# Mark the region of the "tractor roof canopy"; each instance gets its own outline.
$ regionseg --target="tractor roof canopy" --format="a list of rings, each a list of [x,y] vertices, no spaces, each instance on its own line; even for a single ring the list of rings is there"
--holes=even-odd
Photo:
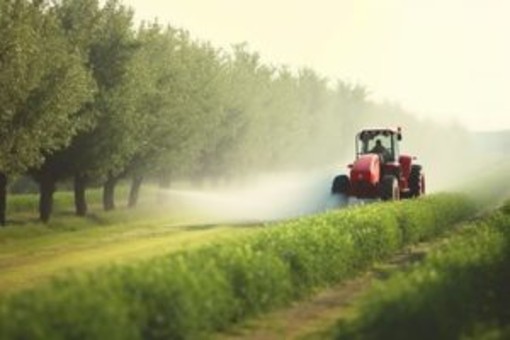
[[[376,128],[364,129],[358,134],[358,138],[363,141],[371,140],[372,139],[378,136],[382,136],[387,137],[392,135],[396,135],[398,141],[399,139],[399,142],[402,138],[401,128],[399,127],[397,128]]]

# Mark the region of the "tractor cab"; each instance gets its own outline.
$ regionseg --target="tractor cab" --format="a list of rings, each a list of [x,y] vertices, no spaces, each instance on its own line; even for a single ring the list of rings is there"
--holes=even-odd
[[[399,158],[399,142],[402,138],[400,128],[395,130],[386,128],[384,129],[366,129],[357,134],[356,139],[357,158],[363,155],[370,154],[376,154],[380,155],[382,163],[396,162]]]

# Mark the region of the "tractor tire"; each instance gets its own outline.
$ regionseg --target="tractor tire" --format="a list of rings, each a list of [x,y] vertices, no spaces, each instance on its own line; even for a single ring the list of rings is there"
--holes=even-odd
[[[400,190],[398,181],[396,177],[392,175],[385,175],[382,179],[380,185],[380,196],[383,201],[399,200],[400,198]]]
[[[350,189],[350,181],[348,176],[346,175],[340,175],[335,177],[332,185],[331,192],[333,194],[342,194],[346,195],[349,193]]]
[[[425,177],[422,170],[422,166],[418,165],[412,165],[408,183],[409,183],[409,188],[410,196],[413,197],[419,197],[425,194]]]

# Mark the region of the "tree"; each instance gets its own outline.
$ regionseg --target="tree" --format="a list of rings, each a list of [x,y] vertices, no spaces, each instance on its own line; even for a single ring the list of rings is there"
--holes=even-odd
[[[136,146],[136,135],[143,123],[135,108],[138,86],[136,81],[137,67],[133,62],[134,53],[138,48],[132,28],[132,11],[115,0],[107,1],[102,8],[97,8],[97,1],[87,1],[88,8],[84,11],[82,0],[66,0],[56,10],[63,25],[67,30],[70,40],[81,42],[76,46],[87,59],[87,64],[92,73],[98,89],[91,103],[80,108],[95,118],[92,128],[82,131],[73,138],[69,147],[49,155],[43,165],[34,172],[36,176],[46,178],[55,185],[58,180],[73,177],[75,185],[75,199],[77,214],[82,215],[86,214],[85,188],[91,180],[105,181],[104,200],[106,209],[113,209],[113,194],[114,182]],[[48,212],[40,210],[41,217],[47,216]],[[83,11],[83,15],[77,15],[76,11]],[[41,198],[52,196],[42,194]]]
[[[155,24],[140,29],[139,38],[143,45],[140,51],[140,57],[144,64],[143,68],[147,76],[143,78],[142,95],[138,110],[145,112],[148,130],[126,170],[134,178],[128,206],[136,205],[139,189],[145,174],[176,174],[189,172],[197,162],[202,150],[212,143],[214,139],[213,135],[219,126],[223,112],[221,99],[224,73],[221,56],[218,51],[209,45],[191,41],[187,32],[169,27],[163,29]]]
[[[263,65],[258,54],[248,51],[246,44],[234,45],[232,53],[223,61],[222,70],[222,82],[221,93],[217,98],[220,102],[217,106],[221,108],[221,114],[217,114],[218,121],[215,129],[208,134],[209,139],[205,147],[201,149],[200,156],[197,163],[194,167],[194,174],[197,178],[216,177],[221,177],[229,179],[240,176],[261,160],[254,151],[252,143],[256,143],[252,137],[258,133],[255,128],[257,117],[261,113],[265,94],[269,93],[268,84],[272,75],[272,69]]]
[[[90,76],[84,66],[80,54],[75,52],[65,37],[54,14],[44,1],[34,2],[19,0],[17,1],[0,1],[0,34],[2,38],[0,42],[0,131],[2,137],[0,143],[0,223],[5,224],[5,204],[7,175],[24,172],[30,167],[36,166],[41,163],[46,155],[67,145],[73,135],[90,124],[88,117],[80,114],[79,108],[91,99],[95,87]]]

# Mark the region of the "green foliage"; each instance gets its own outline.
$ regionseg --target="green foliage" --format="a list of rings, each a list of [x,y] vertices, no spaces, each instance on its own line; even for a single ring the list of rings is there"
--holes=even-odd
[[[223,79],[223,73],[220,53],[209,45],[192,41],[186,32],[168,27],[164,29],[155,23],[141,28],[138,33],[138,40],[142,47],[137,54],[140,65],[136,80],[140,99],[137,103],[137,111],[143,112],[145,125],[141,139],[128,167],[131,172],[158,174],[160,171],[187,174],[197,162],[203,149],[214,143],[214,136],[221,128],[219,124],[222,117]]]
[[[77,174],[93,176],[97,178],[105,177],[109,172],[118,173],[122,171],[127,160],[135,152],[137,138],[143,125],[142,112],[135,110],[138,86],[136,82],[137,66],[134,56],[138,47],[132,28],[132,14],[130,10],[121,5],[115,0],[107,1],[101,9],[95,1],[86,1],[67,0],[53,8],[64,27],[69,40],[78,42],[77,47],[86,60],[98,89],[93,102],[80,107],[81,111],[94,118],[88,129],[74,135],[71,145],[65,149],[47,156],[44,165],[35,171],[36,177],[43,173],[48,173],[57,181]]]
[[[472,204],[464,196],[440,195],[432,197],[404,202],[398,205],[380,204],[338,211],[277,224],[238,240],[223,242],[129,266],[118,266],[59,280],[46,287],[8,297],[0,306],[0,338],[105,338],[142,338],[149,339],[170,338],[174,339],[195,338],[204,332],[223,329],[231,323],[310,294],[315,289],[349,277],[388,255],[416,236],[402,236],[418,233],[422,239],[439,233],[437,226],[429,223],[407,230],[407,221],[421,218],[424,214],[433,215],[445,229],[473,214]],[[412,208],[422,212],[413,217]],[[56,317],[57,310],[65,315]]]
[[[397,275],[388,281],[378,285],[361,304],[359,315],[356,319],[338,326],[338,339],[457,339],[478,338],[504,339],[510,323],[508,283],[510,279],[510,216],[504,207],[501,212],[495,213],[479,222],[468,227],[426,258],[426,261],[414,268],[410,272]]]
[[[91,76],[84,66],[83,60],[66,38],[52,11],[48,11],[44,1],[0,1],[0,8],[0,76],[0,133],[2,137],[0,141],[0,171],[7,173],[14,173],[23,171],[42,162],[43,156],[67,145],[74,134],[85,127],[89,121],[78,112],[83,104],[91,100],[94,88]]]

